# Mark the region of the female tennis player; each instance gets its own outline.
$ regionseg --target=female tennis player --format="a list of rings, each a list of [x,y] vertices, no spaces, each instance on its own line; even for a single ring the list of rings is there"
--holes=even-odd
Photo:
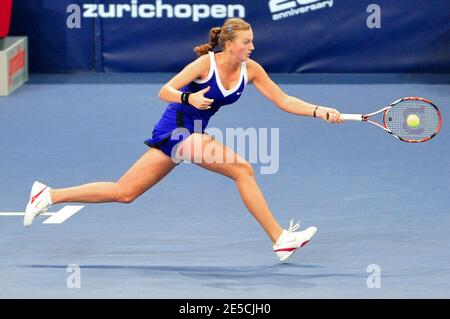
[[[24,226],[30,226],[35,217],[47,211],[50,206],[58,203],[71,202],[93,203],[110,202],[130,203],[161,180],[183,159],[206,169],[226,176],[234,181],[246,207],[262,227],[272,241],[274,251],[281,261],[286,260],[299,248],[306,244],[317,231],[317,227],[311,227],[299,232],[299,222],[294,225],[292,220],[288,229],[282,229],[273,216],[256,181],[252,166],[239,155],[204,132],[209,120],[222,106],[234,103],[238,100],[248,82],[252,82],[259,91],[282,110],[297,115],[317,117],[330,123],[341,123],[339,112],[335,109],[308,103],[284,93],[269,77],[261,65],[249,58],[254,49],[252,27],[242,19],[232,18],[225,21],[222,27],[211,28],[209,43],[198,46],[193,49],[199,57],[188,65],[161,88],[159,95],[162,100],[170,103],[154,129],[151,137],[144,142],[151,148],[116,182],[98,182],[65,189],[53,189],[39,182],[33,184],[24,219]],[[215,53],[214,49],[219,46],[221,50]]]

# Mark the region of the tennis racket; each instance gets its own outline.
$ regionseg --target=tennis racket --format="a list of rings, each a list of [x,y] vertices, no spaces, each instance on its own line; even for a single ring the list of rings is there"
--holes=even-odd
[[[430,140],[440,131],[442,123],[442,118],[438,107],[429,100],[419,97],[406,97],[396,101],[374,113],[366,114],[341,114],[340,118],[344,121],[359,121],[368,122],[381,128],[385,131],[391,134],[402,141],[412,143],[424,142]],[[370,119],[371,117],[384,112],[383,120],[383,124],[378,123]]]

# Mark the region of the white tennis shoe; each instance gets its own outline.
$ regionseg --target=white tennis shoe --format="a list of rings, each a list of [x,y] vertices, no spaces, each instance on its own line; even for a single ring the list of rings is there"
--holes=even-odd
[[[295,251],[300,248],[307,244],[317,231],[316,227],[312,226],[303,231],[295,232],[300,226],[299,223],[293,224],[293,220],[291,220],[290,225],[288,229],[284,229],[282,233],[277,241],[273,247],[274,251],[280,260],[280,261],[284,261],[294,254]]]
[[[51,188],[41,183],[36,181],[33,185],[31,190],[30,197],[29,201],[26,208],[24,219],[24,226],[29,227],[33,222],[34,218],[46,212],[50,208],[52,204],[51,200],[50,193]]]

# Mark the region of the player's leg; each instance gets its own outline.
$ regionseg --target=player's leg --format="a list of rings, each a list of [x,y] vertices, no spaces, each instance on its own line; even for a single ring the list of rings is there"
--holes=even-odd
[[[178,150],[181,158],[192,162],[206,169],[219,173],[232,179],[236,184],[237,188],[244,203],[247,208],[261,225],[274,244],[282,233],[282,229],[275,219],[270,210],[262,192],[257,184],[253,170],[250,164],[232,150],[224,145],[216,141],[208,135],[197,133],[192,135],[183,142]]]
[[[116,182],[97,182],[69,188],[59,189],[52,189],[50,192],[53,204],[65,202],[97,203],[106,202],[113,202],[130,203],[135,199],[154,185],[167,175],[176,165],[169,157],[159,150],[155,148],[151,148]]]
[[[170,172],[176,165],[172,159],[159,150],[151,147],[117,182],[104,182],[92,183],[74,187],[62,189],[52,189],[38,182],[34,183],[31,191],[30,198],[25,211],[24,222],[24,226],[30,226],[35,217],[45,212],[53,204],[65,202],[80,202],[87,203],[116,202],[129,203],[154,185]]]

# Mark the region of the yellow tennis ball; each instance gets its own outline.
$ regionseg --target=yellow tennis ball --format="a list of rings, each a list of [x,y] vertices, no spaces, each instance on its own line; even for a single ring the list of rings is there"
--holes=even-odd
[[[412,128],[417,128],[420,124],[420,119],[417,115],[413,114],[412,114],[407,117],[407,125]]]

